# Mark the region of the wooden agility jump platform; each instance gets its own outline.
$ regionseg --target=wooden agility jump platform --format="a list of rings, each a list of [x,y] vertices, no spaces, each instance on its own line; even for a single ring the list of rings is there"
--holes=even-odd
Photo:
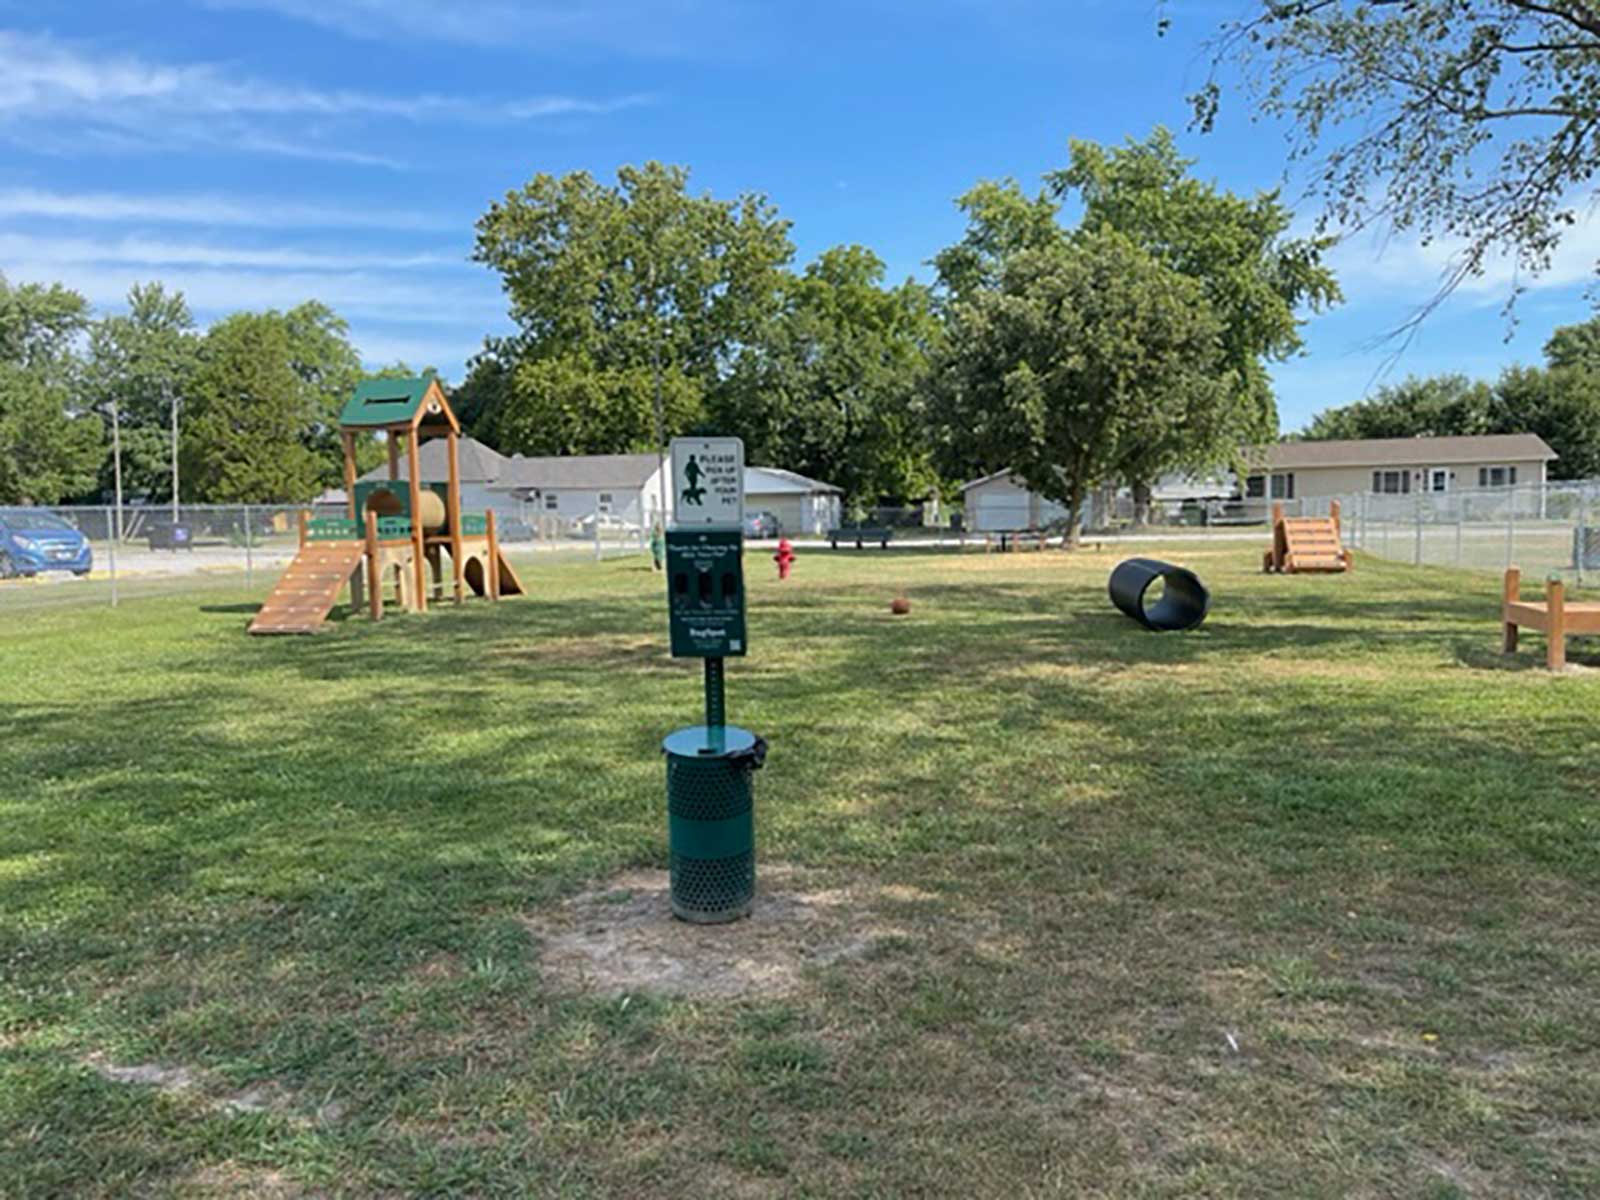
[[[1282,502],[1274,502],[1272,509],[1272,546],[1263,555],[1263,570],[1270,573],[1343,572],[1350,570],[1354,564],[1353,555],[1342,544],[1341,505],[1334,499],[1327,517],[1286,517]]]
[[[1547,580],[1544,602],[1520,600],[1521,572],[1513,566],[1504,575],[1502,615],[1505,654],[1517,651],[1520,629],[1527,628],[1545,633],[1548,641],[1547,665],[1553,672],[1566,667],[1566,636],[1600,633],[1600,604],[1590,603],[1567,604],[1565,597],[1565,584],[1559,579]]]

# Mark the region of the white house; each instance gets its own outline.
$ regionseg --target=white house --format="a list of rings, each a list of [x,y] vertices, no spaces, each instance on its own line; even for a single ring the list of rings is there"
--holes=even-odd
[[[670,521],[673,507],[669,466],[654,454],[547,456],[505,456],[473,438],[462,437],[458,452],[463,508],[468,511],[495,510],[501,518],[518,517],[537,525],[555,525],[559,530],[602,513],[633,526],[650,527],[664,509]],[[822,533],[839,523],[843,489],[780,468],[746,467],[746,511],[771,511],[788,532]],[[449,477],[445,442],[436,439],[421,446],[420,461],[423,478],[431,482]],[[369,481],[388,478],[386,464],[362,476]],[[401,459],[401,477],[405,478],[406,462]]]
[[[1394,496],[1468,489],[1494,489],[1543,484],[1556,453],[1536,434],[1281,442],[1247,452],[1250,468],[1241,487],[1230,477],[1198,481],[1175,475],[1162,478],[1153,491],[1153,505],[1173,508],[1185,501],[1242,499],[1245,509],[1259,517],[1273,500],[1322,500],[1366,494]],[[981,532],[1041,527],[1065,518],[1064,508],[1029,491],[1006,470],[962,485],[968,528]],[[1086,506],[1085,524],[1102,525],[1110,512],[1128,509],[1125,492],[1112,495],[1097,492]]]
[[[962,486],[966,528],[977,533],[1042,528],[1066,519],[1066,507],[1029,491],[1008,469],[974,480]],[[1226,498],[1233,488],[1230,479],[1193,479],[1177,475],[1164,476],[1153,486],[1151,499],[1153,508],[1176,508],[1186,501]],[[1084,522],[1094,527],[1108,523],[1112,515],[1132,515],[1132,501],[1127,489],[1098,488],[1085,497]]]
[[[745,473],[745,506],[747,512],[767,511],[776,516],[785,534],[821,535],[840,525],[843,490],[837,486],[811,479],[794,472],[774,467],[747,467]]]
[[[1544,484],[1549,463],[1559,456],[1535,434],[1280,442],[1253,453],[1253,470],[1245,482],[1245,500],[1284,500],[1346,496],[1361,493],[1393,495]]]
[[[669,515],[671,510],[670,478],[664,482],[663,461],[655,454],[514,457],[506,459],[507,473],[495,486],[525,504],[529,516],[570,522],[585,519],[596,513],[612,516],[632,526],[650,527],[663,511],[663,500]]]

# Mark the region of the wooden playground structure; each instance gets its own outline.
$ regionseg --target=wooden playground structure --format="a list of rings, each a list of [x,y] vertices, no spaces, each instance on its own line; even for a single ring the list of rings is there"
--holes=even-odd
[[[1263,570],[1270,573],[1344,572],[1354,568],[1353,554],[1343,546],[1340,502],[1333,500],[1327,517],[1285,517],[1283,502],[1275,502],[1272,507],[1272,546],[1264,553]]]
[[[348,585],[354,609],[367,607],[374,621],[383,618],[387,588],[399,609],[420,612],[445,596],[444,557],[448,554],[453,598],[460,604],[467,590],[490,599],[523,594],[522,583],[500,549],[493,511],[466,514],[461,508],[458,454],[460,427],[436,378],[430,375],[414,379],[378,379],[362,382],[339,416],[348,512],[345,517],[300,517],[300,550],[250,625],[251,634],[306,634],[319,630]],[[362,433],[384,432],[389,450],[387,480],[357,482],[356,443]],[[448,479],[441,483],[421,480],[420,444],[430,437],[443,437],[447,444]],[[404,480],[400,476],[402,447],[407,468]]]
[[[1558,578],[1549,579],[1546,584],[1546,599],[1542,602],[1520,600],[1521,574],[1519,568],[1511,567],[1505,572],[1502,603],[1503,649],[1506,654],[1516,653],[1521,627],[1542,632],[1547,636],[1547,667],[1554,672],[1566,667],[1566,637],[1570,635],[1600,634],[1600,603],[1567,604],[1565,597],[1565,584]]]

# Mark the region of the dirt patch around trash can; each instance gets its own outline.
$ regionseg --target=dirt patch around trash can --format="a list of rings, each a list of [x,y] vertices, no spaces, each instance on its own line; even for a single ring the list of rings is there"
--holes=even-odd
[[[545,977],[559,989],[601,995],[647,992],[693,997],[721,997],[780,994],[798,987],[806,970],[866,956],[884,942],[907,937],[907,930],[882,911],[885,904],[902,904],[932,895],[901,888],[825,888],[792,869],[762,868],[751,917],[727,924],[702,927],[679,920],[671,914],[668,872],[632,871],[576,896],[551,911],[528,917],[528,925],[541,942]]]

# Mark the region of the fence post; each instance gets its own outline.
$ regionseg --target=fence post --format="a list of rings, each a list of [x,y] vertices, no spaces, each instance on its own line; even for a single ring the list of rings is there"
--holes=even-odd
[[[1463,543],[1465,498],[1458,492],[1451,496],[1456,509],[1455,551],[1455,564],[1458,569],[1463,565]]]
[[[1586,520],[1587,500],[1587,487],[1580,484],[1577,490],[1577,520],[1573,539],[1574,547],[1574,565],[1577,583],[1580,587],[1584,584],[1585,561],[1587,554]]]
[[[1507,532],[1505,565],[1508,570],[1513,565],[1515,556],[1515,489],[1510,489],[1508,495],[1507,514]]]
[[[243,509],[244,515],[244,543],[246,562],[246,571],[245,580],[247,589],[253,586],[253,541],[254,535],[252,515],[250,505],[246,504]]]
[[[1414,566],[1422,566],[1423,556],[1423,495],[1418,492],[1415,502],[1415,527]]]
[[[111,527],[112,515],[111,510],[107,510],[108,531],[111,535],[108,539],[108,567],[110,586],[110,607],[117,608],[119,599],[116,563],[116,555],[118,540],[118,531]]]
[[[597,562],[602,560],[601,531],[600,515],[597,509],[594,518],[594,557]]]

